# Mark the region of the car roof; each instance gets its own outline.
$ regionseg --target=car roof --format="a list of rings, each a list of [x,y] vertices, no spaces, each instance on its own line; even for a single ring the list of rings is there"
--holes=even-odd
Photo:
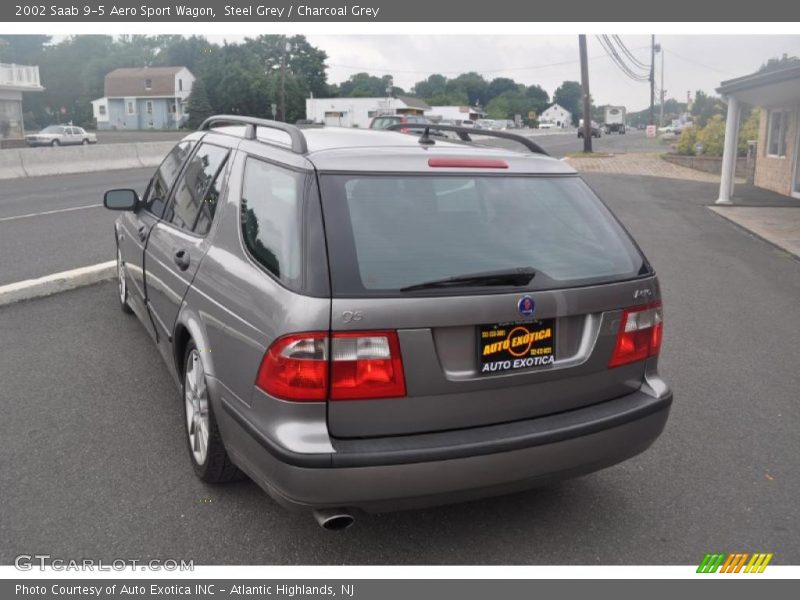
[[[480,133],[471,133],[478,138],[474,143],[462,143],[437,139],[433,145],[419,144],[419,136],[384,130],[330,127],[302,129],[309,152],[305,156],[317,170],[325,171],[420,172],[449,172],[464,173],[469,171],[463,168],[431,168],[428,164],[429,158],[482,158],[502,160],[508,165],[508,169],[470,169],[469,172],[505,173],[546,174],[570,175],[577,173],[567,163],[544,154],[480,145]],[[289,138],[285,132],[264,128],[257,128],[257,138],[268,146],[277,146],[289,149]],[[209,135],[222,134],[244,137],[244,126],[226,126],[212,129]]]

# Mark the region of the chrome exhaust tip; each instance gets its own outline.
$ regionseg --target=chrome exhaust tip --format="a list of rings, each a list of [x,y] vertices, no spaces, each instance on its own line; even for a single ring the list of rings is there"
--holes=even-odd
[[[318,524],[324,529],[330,531],[341,531],[346,529],[353,525],[355,518],[350,512],[345,509],[337,508],[332,509],[314,509],[312,513]]]

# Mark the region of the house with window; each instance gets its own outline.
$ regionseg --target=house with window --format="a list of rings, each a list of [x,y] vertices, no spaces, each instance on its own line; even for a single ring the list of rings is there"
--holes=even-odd
[[[44,91],[39,79],[39,66],[0,63],[0,148],[15,145],[23,145],[25,136],[22,105],[23,93]]]
[[[112,71],[105,76],[104,85],[104,97],[92,101],[93,113],[98,129],[178,129],[184,124],[188,116],[186,106],[195,78],[187,68],[182,66],[163,67],[122,68]]]
[[[431,111],[431,107],[421,99],[407,96],[388,97],[353,97],[331,98],[306,98],[306,119],[318,123],[323,123],[328,126],[369,128],[371,120],[376,116],[397,115],[410,115],[421,116]]]
[[[540,124],[547,124],[557,128],[564,128],[572,126],[572,113],[558,104],[553,104],[541,113],[539,120]]]
[[[800,64],[795,63],[784,67],[760,71],[753,74],[722,82],[717,90],[728,104],[719,199],[718,204],[730,204],[733,192],[739,125],[742,104],[761,108],[759,136],[757,143],[754,182],[756,186],[800,199]]]

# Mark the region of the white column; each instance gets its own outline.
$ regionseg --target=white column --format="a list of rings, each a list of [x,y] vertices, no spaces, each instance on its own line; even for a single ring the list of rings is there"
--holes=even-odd
[[[728,205],[732,204],[731,198],[733,193],[734,186],[737,151],[740,108],[738,100],[731,96],[728,100],[728,106],[721,173],[719,197],[715,204]]]

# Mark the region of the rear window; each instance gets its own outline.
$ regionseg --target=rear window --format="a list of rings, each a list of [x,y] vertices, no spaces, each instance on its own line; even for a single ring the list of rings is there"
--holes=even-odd
[[[358,176],[332,175],[322,177],[322,194],[334,296],[373,296],[402,295],[401,288],[439,279],[501,269],[532,267],[538,273],[525,289],[549,289],[629,279],[645,272],[643,258],[629,237],[591,190],[578,177],[444,176]],[[509,292],[508,287],[457,288],[460,293]],[[430,292],[452,294],[454,288]]]

